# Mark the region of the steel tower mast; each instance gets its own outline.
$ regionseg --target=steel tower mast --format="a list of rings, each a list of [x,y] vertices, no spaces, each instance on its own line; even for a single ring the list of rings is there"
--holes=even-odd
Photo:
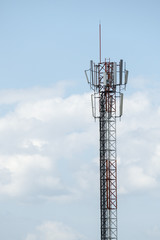
[[[94,92],[91,96],[92,107],[92,111],[93,117],[99,119],[100,145],[100,195],[101,229],[101,240],[117,240],[117,165],[116,142],[116,118],[121,117],[123,110],[123,95],[122,91],[126,89],[126,85],[128,80],[128,72],[125,67],[123,70],[123,59],[118,63],[107,60],[101,63],[101,25],[99,26],[100,50],[100,62],[96,65],[91,59],[90,64],[90,69],[85,71],[86,77],[90,87]],[[90,72],[88,77],[88,71]]]

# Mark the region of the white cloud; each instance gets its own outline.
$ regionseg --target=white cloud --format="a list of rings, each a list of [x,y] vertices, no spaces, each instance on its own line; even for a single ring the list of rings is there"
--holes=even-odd
[[[13,90],[9,90],[2,94],[0,100],[0,104],[14,104],[12,108],[3,113],[0,119],[0,166],[1,176],[0,181],[1,187],[0,194],[11,196],[29,196],[40,197],[44,199],[59,199],[74,199],[81,196],[81,192],[89,191],[93,193],[93,182],[98,184],[97,173],[100,167],[93,165],[92,160],[99,155],[98,151],[99,147],[98,125],[92,119],[91,115],[90,94],[74,95],[67,97],[56,95],[56,88],[43,89]],[[119,162],[118,167],[120,183],[120,192],[126,193],[158,186],[159,178],[159,138],[160,128],[158,120],[159,110],[159,106],[153,106],[152,99],[148,93],[138,92],[124,99],[124,117],[117,127],[118,133],[117,139],[118,145],[118,154]],[[5,94],[10,96],[8,103]]]
[[[44,88],[36,87],[28,89],[8,89],[0,90],[0,104],[12,104],[20,102],[36,101],[38,99],[48,99],[53,97],[63,97],[64,95],[64,93],[69,84],[67,81],[67,83],[62,81],[53,86],[53,87],[48,88],[42,87]]]
[[[158,143],[155,147],[155,152],[154,150],[153,155],[149,164],[149,172],[151,175],[156,177],[157,179],[160,175],[160,144]]]
[[[138,166],[133,165],[129,165],[123,169],[120,175],[120,193],[127,193],[131,191],[139,191],[137,190],[143,191],[155,188],[157,185],[156,179],[148,174],[144,172],[144,169]]]
[[[47,190],[51,190],[53,194],[58,190],[63,190],[63,188],[59,178],[55,174],[53,162],[49,158],[36,154],[31,155],[12,155],[14,156],[8,155],[0,155],[0,170],[1,174],[0,183],[0,194],[8,195],[12,197],[25,195],[27,198],[27,195],[35,195],[36,192],[38,196],[44,188],[47,196]]]
[[[56,199],[60,198],[65,200],[79,196],[76,186],[72,181],[75,173],[86,160],[83,153],[87,152],[90,147],[95,145],[96,140],[93,136],[95,135],[95,127],[94,122],[90,124],[90,99],[89,94],[79,95],[74,95],[66,98],[52,94],[57,91],[54,87],[54,90],[45,88],[43,93],[42,89],[36,89],[36,95],[33,94],[33,89],[24,91],[20,90],[8,90],[8,95],[10,95],[8,102],[4,95],[1,95],[0,104],[8,103],[10,104],[15,103],[15,105],[1,116],[0,121],[0,162],[1,178],[0,184],[1,186],[0,194],[5,196],[20,197],[18,196],[36,197]],[[69,165],[73,167],[68,168]]]
[[[152,95],[148,92],[139,92],[132,95],[124,100],[124,109],[125,115],[119,125],[118,122],[118,154],[120,157],[119,169],[120,193],[128,193],[134,191],[150,190],[155,188],[159,186],[158,181],[159,183],[158,175],[156,169],[159,169],[159,164],[158,159],[159,153],[158,149],[159,143],[159,139],[160,127],[158,119],[158,112],[159,106],[153,103]]]
[[[43,224],[37,227],[35,233],[31,234],[28,234],[28,235],[25,240],[54,240],[52,239],[59,240],[85,240],[86,238],[80,234],[76,232],[72,229],[64,224],[60,222],[53,222],[49,221],[51,222],[46,222]]]
[[[84,189],[82,190],[87,191],[89,190],[93,192],[95,191],[98,192],[99,184],[99,168],[97,164],[93,162],[89,164],[85,164],[82,166],[80,168],[75,174],[75,178],[79,186],[79,188]]]

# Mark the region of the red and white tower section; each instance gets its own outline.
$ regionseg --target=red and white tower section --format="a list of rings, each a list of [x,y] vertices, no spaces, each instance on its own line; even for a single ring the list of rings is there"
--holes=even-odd
[[[119,63],[108,60],[101,62],[101,55],[100,58],[100,62],[96,65],[92,60],[90,63],[90,69],[85,71],[86,77],[91,89],[93,90],[93,94],[91,95],[92,107],[92,111],[93,117],[99,119],[100,145],[100,201],[101,223],[101,240],[117,240],[117,164],[116,141],[116,119],[122,117],[123,107],[123,90],[125,90],[128,79],[128,72],[125,67],[122,60],[119,61]]]

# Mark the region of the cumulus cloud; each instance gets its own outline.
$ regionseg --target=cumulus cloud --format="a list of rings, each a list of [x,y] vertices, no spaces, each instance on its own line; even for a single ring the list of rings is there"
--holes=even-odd
[[[76,232],[72,229],[66,225],[60,222],[54,222],[48,221],[50,222],[46,222],[41,225],[37,227],[35,233],[29,234],[28,235],[25,240],[54,240],[52,239],[61,240],[86,240],[86,238],[80,234]]]
[[[12,197],[26,196],[29,197],[39,197],[45,199],[49,198],[56,199],[60,196],[61,199],[72,198],[78,196],[77,188],[72,180],[75,172],[79,170],[80,166],[86,163],[86,156],[91,146],[95,146],[96,142],[95,132],[96,126],[90,123],[90,99],[89,94],[78,95],[74,95],[67,97],[61,96],[57,96],[55,87],[52,89],[39,89],[39,95],[37,88],[34,96],[33,89],[23,90],[9,90],[4,93],[10,96],[8,102],[3,93],[1,94],[0,105],[7,104],[11,104],[12,108],[4,112],[0,118],[0,166],[1,176],[0,183],[1,187],[0,194]]]
[[[69,83],[64,81],[60,81],[62,82],[59,82],[53,86],[49,88],[41,87],[35,87],[28,89],[1,89],[0,91],[1,93],[0,98],[0,102],[1,108],[3,104],[7,105],[19,103],[20,102],[37,101],[37,99],[45,99],[55,97],[63,97],[65,93],[66,89],[69,85]]]
[[[143,168],[138,166],[132,165],[130,165],[121,170],[120,179],[121,184],[120,187],[120,193],[126,193],[132,191],[139,191],[137,190],[143,191],[141,190],[145,191],[147,189],[152,189],[157,186],[157,183],[155,178],[146,173],[145,172]]]
[[[86,190],[97,195],[99,182],[98,171],[99,141],[98,124],[95,124],[91,116],[90,93],[79,95],[66,96],[60,92],[58,85],[52,88],[44,89],[10,90],[6,90],[0,94],[0,105],[3,106],[7,104],[11,106],[1,113],[0,120],[0,170],[1,174],[0,181],[0,195],[16,197],[25,196],[46,199],[74,199],[81,196]],[[126,193],[154,188],[159,185],[159,139],[160,129],[158,120],[159,112],[159,105],[155,106],[149,93],[141,91],[133,94],[125,98],[124,105],[124,115],[122,121],[117,125],[118,134],[117,138],[119,163],[118,164],[119,188],[121,193]],[[8,100],[6,96],[10,96]]]
[[[147,189],[151,190],[159,186],[159,179],[155,168],[159,169],[159,163],[158,159],[159,153],[159,138],[160,128],[158,118],[158,112],[159,106],[154,103],[150,92],[145,92],[137,92],[131,95],[124,100],[125,115],[122,122],[118,126],[118,149],[120,158],[119,171],[119,191],[122,193],[128,193],[134,191],[141,191]]]
[[[54,172],[53,168],[53,164],[49,158],[36,154],[31,155],[16,155],[10,156],[4,155],[0,155],[0,170],[2,174],[0,181],[0,193],[8,195],[12,197],[15,196],[20,196],[24,195],[26,196],[31,194],[32,198],[36,193],[40,194],[42,192],[48,195],[47,191],[52,191],[53,196],[58,190],[63,192],[63,187],[59,179]]]

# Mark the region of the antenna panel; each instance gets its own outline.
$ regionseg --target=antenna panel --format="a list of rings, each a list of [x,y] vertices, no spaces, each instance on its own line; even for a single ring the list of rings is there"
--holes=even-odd
[[[106,85],[107,83],[107,75],[105,71],[103,74],[103,84]]]
[[[91,59],[90,64],[90,82],[93,86],[93,61]]]
[[[129,71],[127,69],[125,72],[125,86],[127,84],[128,80],[128,75]]]
[[[123,112],[123,93],[120,93],[120,118],[122,116]]]
[[[85,75],[88,83],[90,83],[88,78],[87,71],[86,69],[85,71]]]
[[[91,99],[92,111],[92,115],[95,119],[96,116],[96,114],[95,101],[94,94],[91,94]]]
[[[94,63],[94,85],[97,86],[97,67]]]
[[[115,61],[113,64],[113,73],[114,81],[114,85],[118,84],[117,83],[117,65]]]
[[[119,75],[120,81],[120,85],[122,85],[122,80],[123,66],[123,60],[121,58],[119,68]]]

